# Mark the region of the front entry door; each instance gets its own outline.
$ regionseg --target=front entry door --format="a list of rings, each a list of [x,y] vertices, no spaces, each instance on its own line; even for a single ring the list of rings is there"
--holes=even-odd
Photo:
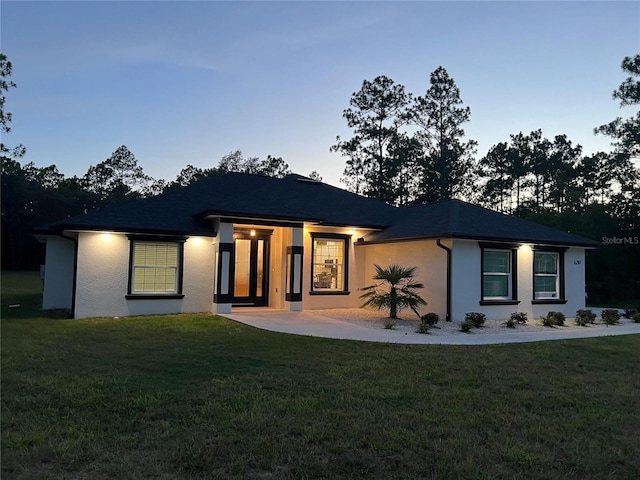
[[[268,306],[268,269],[269,261],[268,257],[269,235],[253,231],[254,235],[242,232],[234,234],[234,288],[233,305],[240,306]]]

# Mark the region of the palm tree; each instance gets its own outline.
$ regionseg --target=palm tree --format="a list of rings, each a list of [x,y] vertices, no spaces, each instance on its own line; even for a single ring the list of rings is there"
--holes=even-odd
[[[373,278],[375,280],[382,280],[382,282],[362,288],[365,293],[359,297],[366,300],[362,307],[369,306],[380,310],[389,308],[390,312],[390,318],[397,319],[397,312],[405,308],[411,308],[418,316],[417,307],[428,303],[418,295],[415,290],[424,288],[424,285],[413,280],[417,267],[410,267],[406,268],[399,265],[391,265],[383,269],[379,265],[375,264],[376,273]]]

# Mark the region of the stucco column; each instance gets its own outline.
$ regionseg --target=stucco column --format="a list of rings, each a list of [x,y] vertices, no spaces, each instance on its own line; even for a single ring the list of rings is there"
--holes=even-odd
[[[214,285],[214,297],[213,312],[219,314],[231,313],[232,301],[231,283],[232,279],[231,275],[233,250],[233,224],[220,222],[218,232],[215,248]]]
[[[303,267],[303,245],[304,240],[303,227],[295,227],[291,229],[291,236],[286,249],[286,276],[286,295],[285,297],[287,309],[291,311],[302,311],[302,305]]]

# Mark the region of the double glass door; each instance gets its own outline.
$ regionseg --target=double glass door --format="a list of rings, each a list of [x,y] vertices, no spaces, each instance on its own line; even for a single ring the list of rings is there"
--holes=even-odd
[[[248,233],[236,233],[234,235],[234,289],[233,304],[239,306],[268,306],[268,257],[269,235],[256,232],[252,235]]]

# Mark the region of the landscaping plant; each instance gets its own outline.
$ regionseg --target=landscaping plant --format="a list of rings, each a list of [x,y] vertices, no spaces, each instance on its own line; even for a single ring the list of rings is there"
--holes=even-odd
[[[469,333],[473,327],[474,325],[470,320],[466,320],[466,318],[460,325],[460,331],[465,333]]]
[[[519,324],[526,324],[527,320],[528,320],[527,315],[525,312],[513,312],[510,317],[510,319]]]
[[[429,334],[429,329],[435,326],[439,320],[439,315],[433,312],[428,313],[420,317],[420,323],[416,329],[416,333]]]
[[[591,324],[595,323],[596,315],[589,309],[579,309],[576,313],[575,320],[576,324],[580,326],[586,326],[587,324]]]
[[[365,293],[361,295],[361,298],[366,300],[362,306],[375,308],[379,310],[388,309],[390,318],[397,319],[397,313],[403,309],[408,308],[412,310],[419,316],[417,309],[420,306],[427,305],[426,301],[418,295],[417,290],[424,288],[423,284],[415,281],[414,278],[417,267],[403,267],[396,264],[383,268],[375,264],[376,273],[372,279],[379,280],[382,282],[362,288]]]
[[[486,320],[486,315],[482,313],[476,312],[470,312],[465,314],[465,321],[467,321],[471,322],[474,327],[479,328],[483,326]]]
[[[504,323],[505,326],[509,328],[516,328],[516,325],[517,323],[515,319],[511,317]]]
[[[602,311],[601,316],[602,320],[608,325],[614,325],[618,323],[620,318],[620,312],[616,309],[606,309]]]
[[[564,326],[565,316],[562,312],[551,311],[544,317],[542,317],[542,325],[550,327],[560,326]]]
[[[396,324],[390,317],[389,319],[385,319],[383,326],[384,326],[384,329],[388,329],[390,330],[394,329],[394,328]]]

